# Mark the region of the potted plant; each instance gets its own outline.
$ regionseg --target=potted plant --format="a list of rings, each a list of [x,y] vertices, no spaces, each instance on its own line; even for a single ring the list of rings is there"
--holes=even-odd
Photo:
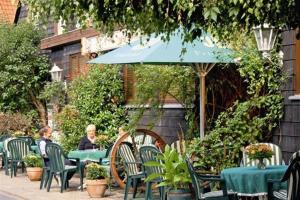
[[[107,179],[108,175],[105,169],[100,165],[96,163],[91,163],[86,166],[86,179],[87,191],[90,197],[94,198],[97,197],[104,197],[105,191],[107,187]]]
[[[166,187],[167,195],[167,200],[185,200],[192,199],[191,193],[189,189],[189,183],[191,183],[191,180],[187,165],[184,156],[179,154],[175,149],[172,149],[167,145],[164,152],[157,157],[160,162],[150,161],[145,163],[146,166],[156,166],[162,168],[162,172],[158,173],[150,174],[146,179],[146,181],[150,181],[150,180],[158,178],[162,178],[162,182],[161,182],[156,186],[159,187],[163,186]]]
[[[42,158],[39,156],[35,154],[27,154],[29,155],[25,156],[23,160],[24,160],[26,168],[26,171],[28,176],[31,181],[39,181],[41,178],[43,170],[43,165]]]

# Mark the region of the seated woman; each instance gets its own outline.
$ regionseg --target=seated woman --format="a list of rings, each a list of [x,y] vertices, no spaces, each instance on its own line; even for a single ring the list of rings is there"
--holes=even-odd
[[[86,130],[87,136],[82,137],[80,141],[78,149],[81,150],[94,149],[99,148],[99,146],[95,144],[96,136],[96,126],[92,124],[91,124],[87,126]]]

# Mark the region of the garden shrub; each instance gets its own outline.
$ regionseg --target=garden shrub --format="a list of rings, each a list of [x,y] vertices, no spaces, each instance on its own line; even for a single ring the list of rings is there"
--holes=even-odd
[[[27,116],[20,113],[0,113],[0,133],[12,133],[16,131],[20,131],[27,132],[25,133],[31,132],[32,124],[32,120]]]
[[[86,135],[85,129],[88,124],[95,124],[97,129],[97,134],[108,135],[111,139],[117,136],[119,127],[125,123],[126,119],[126,114],[124,104],[123,84],[119,73],[120,69],[119,67],[114,67],[110,66],[106,67],[92,66],[88,74],[78,78],[73,81],[68,92],[69,100],[69,104],[57,115],[57,119],[59,126],[63,133],[62,142],[63,147],[67,151],[74,149],[76,149],[82,136]]]

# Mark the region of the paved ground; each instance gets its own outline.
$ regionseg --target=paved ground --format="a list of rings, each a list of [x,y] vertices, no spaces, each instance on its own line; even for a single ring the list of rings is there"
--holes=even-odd
[[[79,186],[79,178],[75,177],[72,178],[70,184],[70,188],[62,193],[59,192],[59,187],[53,179],[52,186],[50,192],[47,192],[46,189],[40,190],[39,187],[39,181],[35,182],[30,182],[26,174],[18,173],[16,177],[10,178],[10,176],[5,176],[3,168],[0,172],[0,200],[56,200],[61,199],[82,200],[86,200],[91,199],[88,194],[85,190],[82,192],[76,188]],[[107,190],[104,198],[101,199],[105,200],[112,200],[123,199],[123,190],[116,188],[112,188],[112,191]]]

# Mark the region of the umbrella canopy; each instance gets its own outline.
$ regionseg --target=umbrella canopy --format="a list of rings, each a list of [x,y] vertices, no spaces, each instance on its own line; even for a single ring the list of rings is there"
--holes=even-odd
[[[109,64],[133,64],[137,63],[158,64],[176,64],[183,63],[181,64],[204,63],[218,63],[222,62],[226,63],[231,62],[231,60],[228,55],[231,54],[231,51],[225,48],[221,48],[216,45],[212,40],[210,36],[206,35],[199,39],[193,41],[192,43],[190,42],[183,43],[181,36],[181,31],[178,31],[170,36],[170,41],[165,41],[161,38],[162,34],[156,37],[153,34],[150,38],[145,37],[140,40],[135,41],[98,57],[88,62],[90,63]]]
[[[194,40],[193,42],[187,42],[183,43],[181,35],[183,30],[179,29],[172,34],[171,34],[168,41],[162,39],[164,35],[155,36],[154,34],[149,37],[145,37],[107,53],[96,58],[88,62],[94,64],[185,64],[192,65],[196,71],[200,79],[199,95],[201,95],[200,100],[200,138],[204,138],[205,114],[205,104],[206,100],[205,87],[205,77],[207,74],[213,67],[217,63],[230,63],[234,61],[230,57],[232,51],[222,47],[217,43],[213,42],[213,38],[207,34],[203,34],[202,38]]]

